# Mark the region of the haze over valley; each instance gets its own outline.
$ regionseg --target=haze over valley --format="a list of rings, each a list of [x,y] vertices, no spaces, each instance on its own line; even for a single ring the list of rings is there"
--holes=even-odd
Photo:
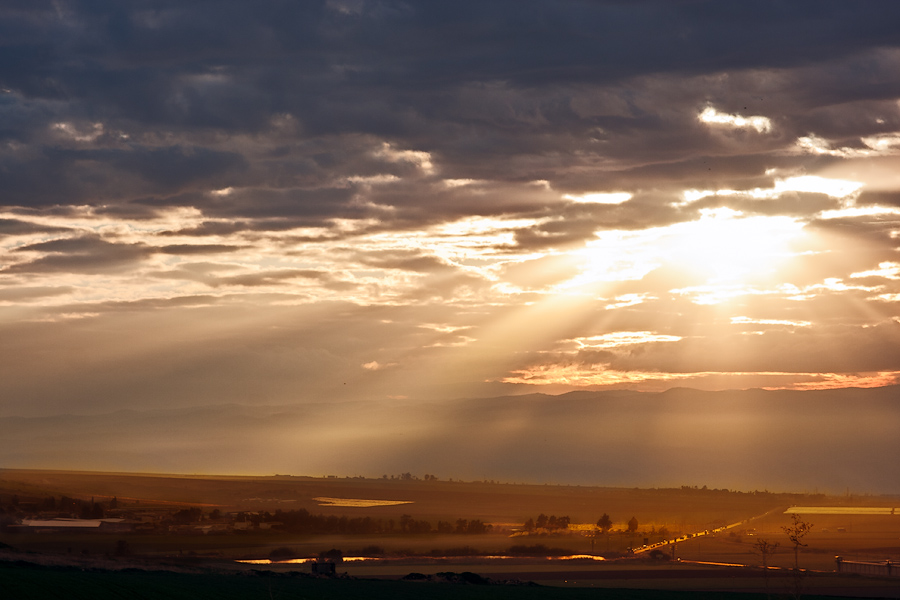
[[[705,392],[680,388],[659,394],[625,391],[568,393],[560,396],[532,395],[436,402],[369,401],[280,406],[221,405],[178,409],[126,410],[100,414],[0,418],[5,435],[0,460],[6,467],[31,468],[53,464],[62,469],[168,473],[333,475],[378,478],[383,474],[432,474],[442,479],[637,487],[705,486],[743,491],[895,493],[900,467],[896,460],[900,412],[896,386],[866,390]]]

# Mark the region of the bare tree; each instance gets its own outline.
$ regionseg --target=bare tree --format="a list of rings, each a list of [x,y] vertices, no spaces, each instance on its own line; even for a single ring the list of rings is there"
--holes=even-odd
[[[769,571],[768,560],[770,556],[774,554],[780,543],[772,543],[765,539],[758,539],[754,544],[752,550],[754,553],[761,556],[764,570],[764,578],[767,598],[770,598],[769,579]]]
[[[799,514],[793,512],[791,525],[786,526],[782,526],[782,529],[787,536],[794,547],[795,561],[795,569],[799,569],[799,548],[809,545],[802,541],[804,537],[808,534],[813,526],[813,524],[803,520]]]
[[[792,521],[791,525],[783,526],[782,529],[793,545],[795,558],[794,581],[794,586],[793,597],[799,599],[803,591],[803,581],[804,573],[799,568],[799,547],[809,545],[803,542],[804,537],[808,535],[813,525],[811,523],[804,521],[800,515],[796,513],[792,513]]]
[[[780,543],[772,543],[765,539],[758,539],[753,546],[753,552],[761,556],[764,568],[768,568],[768,557],[774,554]]]

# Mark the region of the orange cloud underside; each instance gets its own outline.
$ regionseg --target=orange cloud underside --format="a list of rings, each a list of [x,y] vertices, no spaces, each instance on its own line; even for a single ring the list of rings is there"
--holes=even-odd
[[[825,373],[759,372],[709,372],[675,373],[607,370],[600,366],[552,365],[540,365],[529,369],[517,370],[500,380],[504,383],[538,386],[564,386],[584,388],[613,387],[625,387],[649,391],[668,388],[674,385],[696,387],[700,389],[722,389],[728,387],[738,388],[751,386],[771,390],[781,389],[794,390],[815,390],[853,387],[864,388],[880,387],[900,383],[900,371],[889,371],[851,374]]]

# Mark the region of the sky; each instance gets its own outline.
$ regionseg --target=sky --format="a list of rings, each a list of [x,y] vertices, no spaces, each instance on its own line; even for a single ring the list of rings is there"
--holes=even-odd
[[[384,0],[270,1],[6,0],[0,7],[0,417],[40,417],[233,404],[263,406],[350,402],[410,403],[523,394],[608,390],[663,391],[671,388],[805,390],[884,387],[900,382],[900,4],[889,1],[494,1],[423,2]]]

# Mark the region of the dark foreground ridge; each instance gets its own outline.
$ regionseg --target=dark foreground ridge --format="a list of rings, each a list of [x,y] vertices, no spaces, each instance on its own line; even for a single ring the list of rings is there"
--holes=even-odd
[[[60,596],[73,600],[155,599],[178,600],[268,600],[275,597],[285,600],[363,599],[368,600],[417,599],[423,597],[423,586],[428,586],[427,597],[433,599],[587,600],[597,598],[600,592],[605,600],[707,600],[720,599],[749,600],[765,598],[765,594],[745,593],[618,589],[571,588],[542,586],[529,581],[492,579],[470,572],[444,572],[433,575],[411,573],[402,579],[393,581],[355,578],[342,574],[326,577],[296,571],[282,572],[259,570],[239,572],[197,567],[182,569],[172,565],[148,564],[144,568],[132,567],[113,569],[97,567],[50,566],[20,559],[0,561],[0,586],[4,598],[20,600],[43,600]],[[834,596],[803,595],[810,600],[823,600]]]

